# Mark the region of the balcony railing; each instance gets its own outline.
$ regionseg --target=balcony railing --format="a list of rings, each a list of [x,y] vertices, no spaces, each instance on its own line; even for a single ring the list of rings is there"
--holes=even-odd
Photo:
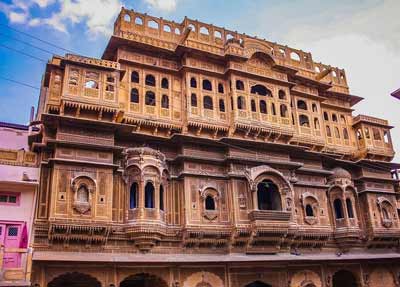
[[[31,247],[27,248],[7,248],[2,245],[0,247],[0,286],[30,286],[31,275],[32,265],[32,260],[33,250]],[[9,265],[7,261],[9,256],[17,258],[16,264],[11,264]]]

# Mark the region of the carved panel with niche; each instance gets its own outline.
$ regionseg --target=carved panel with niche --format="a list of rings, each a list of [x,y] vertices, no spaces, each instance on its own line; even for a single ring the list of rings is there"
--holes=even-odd
[[[96,190],[96,181],[87,174],[83,173],[77,176],[71,180],[71,188],[73,192],[73,200],[72,205],[74,209],[78,214],[85,215],[89,215],[93,205],[93,195]]]

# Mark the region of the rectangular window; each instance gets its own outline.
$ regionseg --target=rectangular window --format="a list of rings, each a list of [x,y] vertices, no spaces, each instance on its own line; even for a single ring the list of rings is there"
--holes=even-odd
[[[18,206],[20,202],[20,194],[18,193],[0,193],[0,205],[9,205]]]

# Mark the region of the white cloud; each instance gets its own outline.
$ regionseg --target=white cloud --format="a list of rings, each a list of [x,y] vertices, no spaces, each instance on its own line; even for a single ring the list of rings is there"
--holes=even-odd
[[[20,24],[25,23],[27,19],[29,16],[28,14],[21,12],[23,13],[19,13],[11,11],[12,12],[9,12],[8,16],[11,23],[16,23]]]
[[[150,8],[152,8],[159,11],[168,12],[172,12],[176,10],[177,4],[177,0],[144,0],[144,2],[148,4]]]
[[[398,114],[400,103],[388,94],[400,87],[400,79],[398,75],[398,68],[400,64],[400,55],[398,51],[400,47],[400,21],[397,15],[400,10],[400,1],[394,0],[383,0],[385,1],[374,2],[370,6],[363,9],[354,10],[350,13],[337,13],[331,11],[336,17],[332,20],[327,22],[325,17],[321,15],[321,19],[313,19],[322,24],[316,25],[297,23],[296,27],[289,30],[283,40],[287,45],[305,49],[312,53],[314,61],[321,61],[328,64],[345,68],[351,93],[365,98],[361,103],[355,106],[355,114],[361,113],[386,119],[397,128],[392,130],[392,137],[395,148],[398,152],[395,160],[400,161],[400,118]]]
[[[7,15],[11,23],[17,23],[21,24],[26,23],[31,26],[47,25],[60,32],[68,33],[68,25],[82,24],[86,26],[88,34],[92,37],[99,35],[110,35],[112,31],[113,23],[122,6],[121,0],[34,0],[15,0],[10,4],[0,3],[0,10]],[[54,11],[48,18],[32,18],[29,13],[31,8],[35,5],[42,9],[47,7],[56,3],[58,10]]]

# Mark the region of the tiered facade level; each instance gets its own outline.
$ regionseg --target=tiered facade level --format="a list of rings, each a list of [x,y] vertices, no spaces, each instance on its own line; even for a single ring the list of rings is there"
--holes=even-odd
[[[218,287],[291,286],[295,287],[400,286],[399,243],[400,236],[398,180],[391,178],[393,151],[388,121],[364,115],[352,117],[352,108],[361,98],[349,94],[344,70],[314,62],[310,53],[185,18],[181,24],[123,9],[115,23],[114,31],[101,60],[75,55],[55,56],[49,61],[43,80],[38,112],[39,133],[31,137],[32,148],[40,154],[41,176],[35,224],[33,282],[37,286],[153,286]]]

